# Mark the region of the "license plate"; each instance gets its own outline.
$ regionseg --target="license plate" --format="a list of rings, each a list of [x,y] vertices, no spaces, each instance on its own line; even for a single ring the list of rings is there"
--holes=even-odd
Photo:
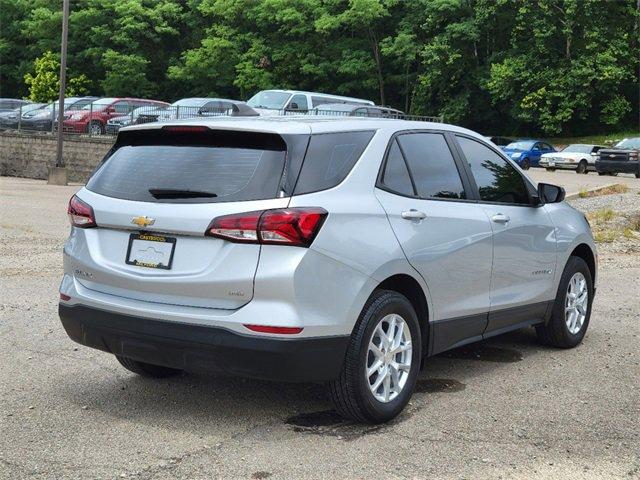
[[[176,238],[166,237],[162,235],[145,233],[131,234],[126,257],[126,263],[132,265],[150,268],[171,269],[176,242]]]

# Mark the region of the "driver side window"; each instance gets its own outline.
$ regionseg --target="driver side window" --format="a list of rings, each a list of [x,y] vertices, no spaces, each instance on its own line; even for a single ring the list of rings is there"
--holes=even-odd
[[[513,166],[492,150],[479,142],[466,137],[456,136],[463,153],[470,167],[477,186],[481,200],[494,203],[502,203],[530,205],[530,200],[524,180],[521,175]]]

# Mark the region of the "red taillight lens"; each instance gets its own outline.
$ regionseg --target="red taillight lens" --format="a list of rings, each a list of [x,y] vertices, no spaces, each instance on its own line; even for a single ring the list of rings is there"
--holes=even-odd
[[[318,207],[303,207],[299,208],[280,209],[250,212],[219,217],[214,219],[207,230],[206,234],[212,236],[236,242],[247,243],[274,244],[308,247],[314,240],[327,215],[326,210]]]
[[[174,133],[203,133],[211,130],[207,127],[201,126],[166,126],[162,127],[163,131]]]
[[[298,334],[303,331],[303,327],[281,327],[271,326],[257,325],[243,324],[246,328],[253,331],[262,333],[283,334]]]
[[[88,228],[96,226],[95,218],[93,210],[91,206],[84,202],[74,195],[69,201],[68,210],[68,214],[71,224],[76,227],[83,228]]]
[[[59,294],[60,300],[64,301],[68,301],[72,298],[71,297],[65,294],[61,293]]]

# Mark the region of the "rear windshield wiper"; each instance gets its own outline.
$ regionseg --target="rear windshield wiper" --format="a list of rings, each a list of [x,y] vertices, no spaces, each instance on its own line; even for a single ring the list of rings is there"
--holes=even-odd
[[[159,188],[151,188],[147,190],[152,196],[158,199],[167,199],[190,198],[210,198],[217,197],[217,194],[212,192],[181,189]]]

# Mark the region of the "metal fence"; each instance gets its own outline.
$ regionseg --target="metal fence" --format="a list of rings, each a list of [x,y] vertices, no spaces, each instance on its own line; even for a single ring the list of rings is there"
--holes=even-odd
[[[239,114],[237,109],[221,107],[174,106],[159,107],[155,105],[124,105],[113,107],[101,105],[94,102],[76,110],[71,107],[65,109],[62,129],[62,133],[89,137],[102,136],[115,136],[122,127],[153,122],[164,122],[178,119],[219,117]],[[34,134],[55,135],[59,128],[57,118],[57,102],[35,110],[27,105],[13,111],[0,113],[0,130],[10,130]],[[408,115],[398,111],[369,106],[342,110],[333,110],[315,109],[306,111],[294,110],[278,110],[260,111],[261,116],[265,118],[272,116],[298,116],[347,117],[384,118],[433,122],[442,122],[442,117],[435,117]]]

